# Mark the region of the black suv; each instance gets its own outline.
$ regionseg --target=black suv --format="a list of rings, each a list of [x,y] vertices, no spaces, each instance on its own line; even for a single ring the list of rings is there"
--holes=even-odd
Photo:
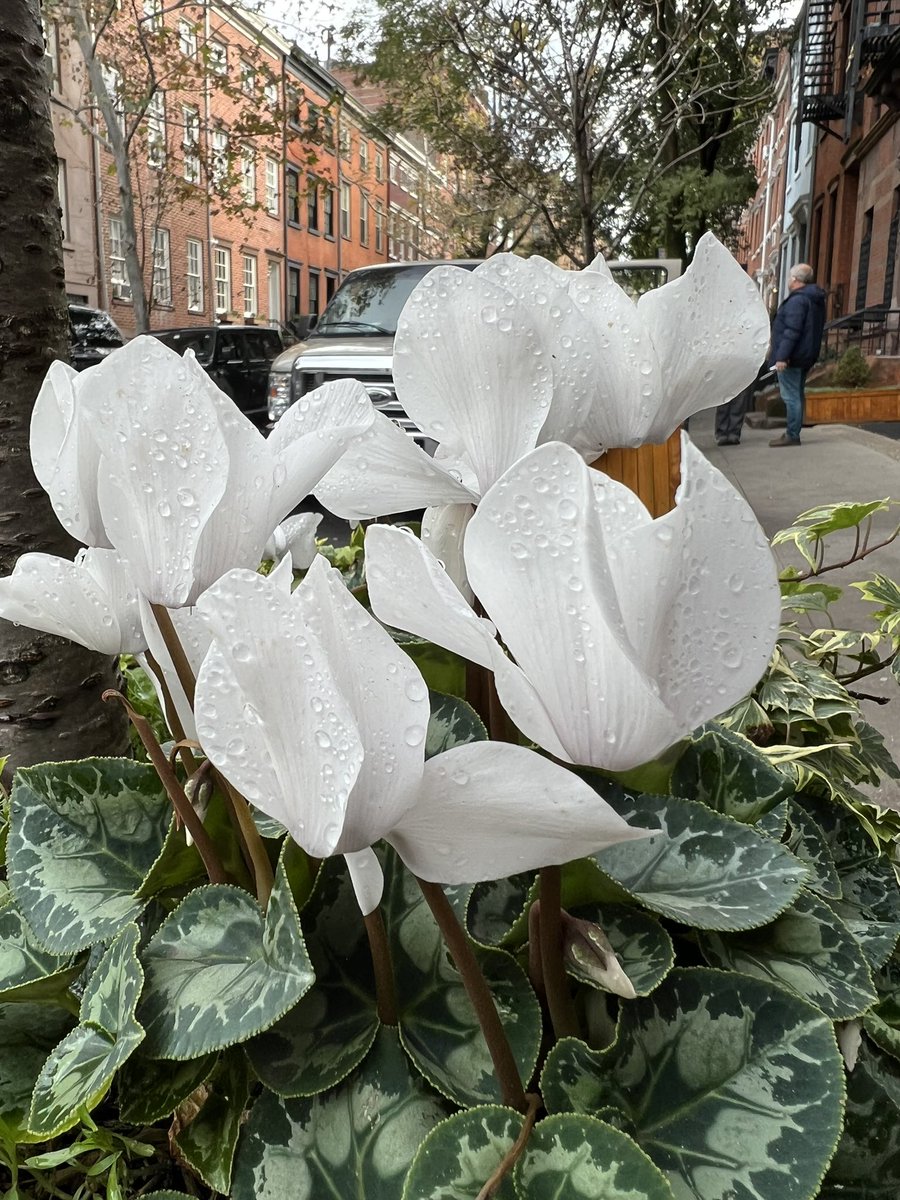
[[[98,364],[113,350],[124,346],[123,336],[108,313],[102,310],[76,303],[68,303],[68,310],[70,337],[70,359],[72,367],[80,371]]]
[[[193,349],[199,363],[223,392],[233,399],[243,413],[261,428],[267,423],[267,384],[270,364],[283,351],[285,343],[279,330],[260,326],[221,325],[209,327],[204,326],[151,331],[163,344],[181,354]]]

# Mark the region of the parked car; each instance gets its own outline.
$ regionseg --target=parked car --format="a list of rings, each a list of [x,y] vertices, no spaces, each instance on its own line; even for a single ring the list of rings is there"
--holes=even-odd
[[[265,426],[267,419],[267,383],[272,362],[284,351],[285,343],[280,330],[259,326],[222,325],[151,331],[164,344],[180,354],[192,349],[198,362],[226,395],[233,399],[242,412],[259,426]]]
[[[108,313],[102,310],[76,303],[69,303],[68,310],[70,337],[70,360],[73,367],[79,371],[98,364],[113,350],[124,346],[124,337]]]

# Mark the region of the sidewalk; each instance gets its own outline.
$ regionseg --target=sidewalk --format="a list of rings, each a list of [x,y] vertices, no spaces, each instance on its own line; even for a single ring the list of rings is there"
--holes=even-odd
[[[803,429],[801,448],[771,448],[767,443],[781,431],[744,428],[740,446],[716,447],[714,433],[714,410],[708,410],[691,419],[690,432],[696,444],[745,496],[768,536],[790,525],[799,513],[822,504],[892,498],[900,500],[900,442],[850,426],[826,425]],[[846,587],[841,600],[831,609],[835,624],[848,629],[869,629],[874,606],[862,600],[856,590],[845,586],[852,581],[866,579],[877,573],[900,581],[900,538],[854,566],[826,573],[827,582]],[[859,682],[861,692],[893,698],[889,704],[862,701],[862,716],[880,730],[893,757],[900,763],[900,687],[886,670]],[[831,537],[828,561],[838,561],[852,552],[853,534]],[[900,809],[900,781],[887,781],[879,800]],[[886,517],[879,514],[871,541],[878,542],[878,530],[887,531],[900,520],[900,507]],[[802,562],[789,546],[779,546],[776,551],[780,566]],[[812,625],[817,613],[797,618]]]

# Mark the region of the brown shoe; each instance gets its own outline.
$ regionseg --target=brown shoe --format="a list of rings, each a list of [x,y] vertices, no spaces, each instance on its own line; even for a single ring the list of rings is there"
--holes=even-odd
[[[801,442],[799,438],[791,438],[786,433],[774,439],[769,442],[770,447],[800,446]]]

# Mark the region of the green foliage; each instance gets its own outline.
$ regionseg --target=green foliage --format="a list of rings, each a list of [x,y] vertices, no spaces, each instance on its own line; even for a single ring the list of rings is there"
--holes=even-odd
[[[849,347],[842,355],[837,364],[834,371],[834,381],[840,386],[850,388],[863,388],[871,379],[871,368],[868,362],[858,347]]]

